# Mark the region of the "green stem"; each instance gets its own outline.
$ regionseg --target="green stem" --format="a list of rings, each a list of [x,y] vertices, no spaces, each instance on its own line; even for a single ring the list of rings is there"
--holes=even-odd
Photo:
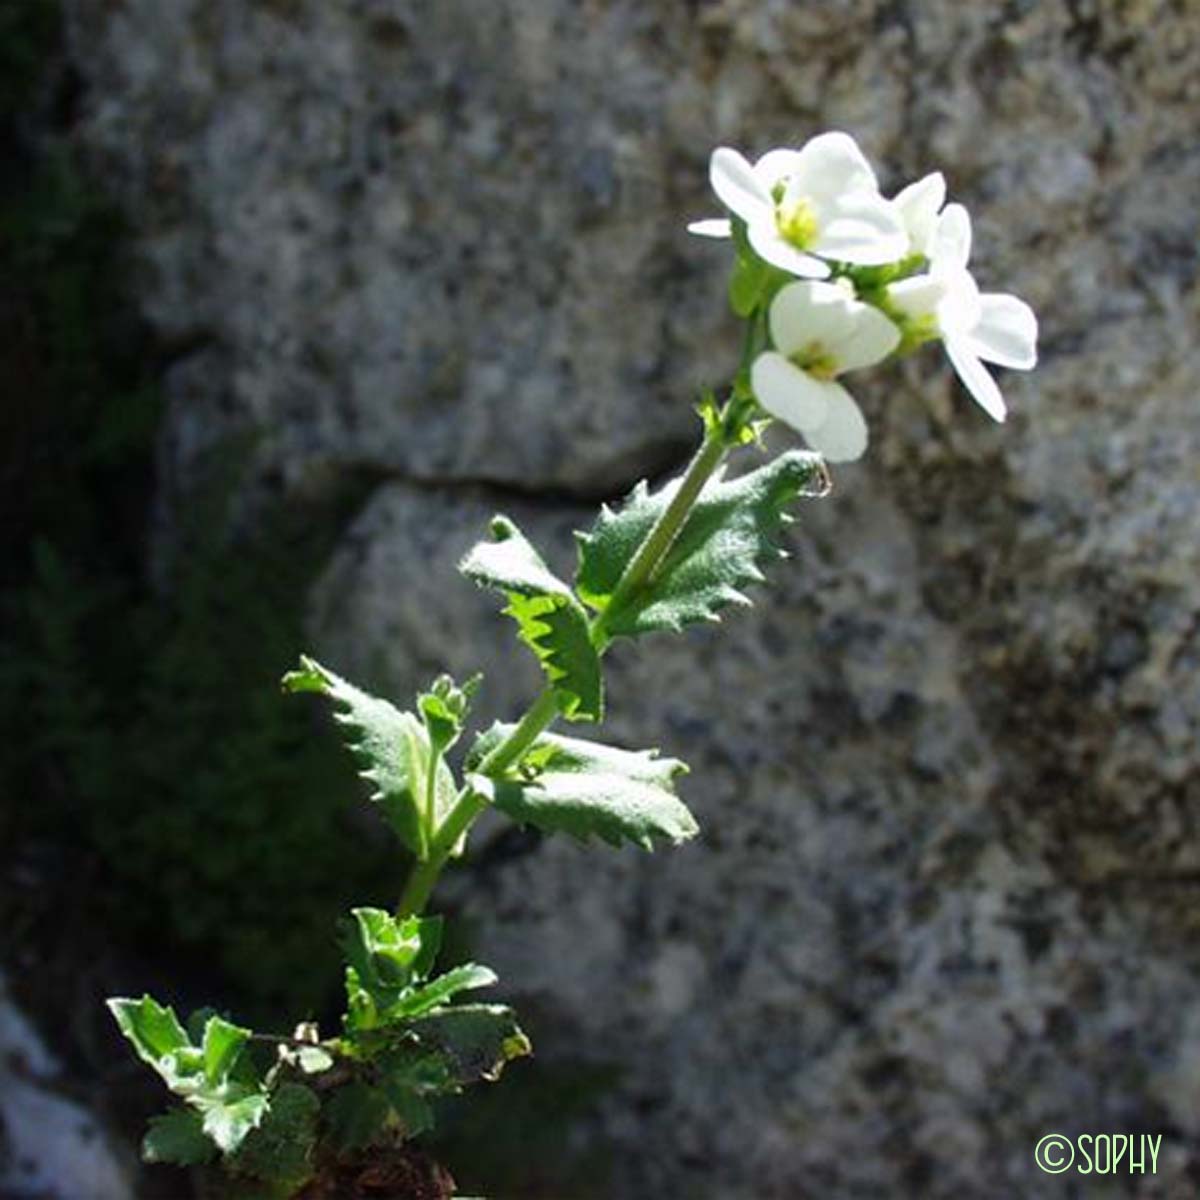
[[[603,612],[591,624],[592,643],[599,649],[606,644],[605,619],[607,613],[617,611],[642,587],[650,581],[678,534],[705,484],[728,452],[729,447],[720,427],[710,429],[682,479],[672,499],[652,528],[621,576]]]
[[[487,799],[468,787],[462,791],[434,837],[427,858],[414,866],[398,905],[397,916],[401,917],[418,914],[422,911],[437,880],[459,839],[488,804]]]
[[[604,618],[606,612],[615,611],[651,580],[673,544],[703,488],[736,442],[730,436],[724,419],[711,426],[670,501],[623,572],[604,611],[591,622],[590,635],[599,655],[604,653],[608,643]],[[489,802],[467,786],[434,835],[426,859],[415,864],[399,904],[398,916],[420,913],[459,837],[466,831]],[[506,739],[485,757],[477,769],[478,774],[496,777],[513,765],[556,718],[559,707],[552,687],[545,688]],[[747,321],[738,376],[744,375],[755,346],[760,314],[754,312]],[[728,416],[739,399],[731,398],[724,415]]]
[[[426,779],[425,808],[421,839],[427,854],[436,833],[436,786],[438,770],[442,755],[440,751],[430,753]]]

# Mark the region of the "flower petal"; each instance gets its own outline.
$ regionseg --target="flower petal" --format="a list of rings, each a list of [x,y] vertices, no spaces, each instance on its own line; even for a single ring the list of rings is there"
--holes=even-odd
[[[908,236],[904,229],[899,213],[891,202],[880,196],[867,193],[857,193],[840,197],[819,216],[818,234],[812,246],[813,251],[825,257],[861,265],[880,265],[897,261],[905,255],[908,245]]]
[[[804,431],[804,436],[811,446],[831,462],[848,462],[858,460],[865,452],[869,440],[868,428],[858,405],[844,388],[836,383],[830,383],[826,394],[827,410],[826,420],[817,429]]]
[[[769,327],[774,345],[788,357],[815,342],[832,349],[833,341],[843,339],[854,330],[852,307],[855,303],[842,288],[832,283],[806,280],[787,284],[777,294],[771,304],[768,316]]]
[[[689,233],[708,238],[727,238],[731,236],[731,221],[726,218],[709,218],[688,223],[687,229]]]
[[[839,373],[872,365],[886,359],[900,343],[901,334],[895,323],[877,308],[854,300],[851,304],[851,320],[824,343],[837,361]]]
[[[768,191],[778,183],[794,174],[800,161],[800,152],[789,149],[773,149],[762,156],[755,162],[753,170],[759,180]]]
[[[970,257],[972,237],[971,224],[968,212],[962,204],[950,204],[943,209],[939,217],[930,248],[929,257],[934,270],[945,271],[965,269]]]
[[[846,133],[836,131],[822,134],[809,140],[799,152],[789,183],[787,200],[810,198],[814,200],[828,200],[853,192],[878,192],[878,185],[874,172],[854,139]]]
[[[794,247],[778,235],[773,214],[766,219],[748,224],[747,229],[748,240],[757,254],[767,262],[791,274],[805,278],[824,278],[830,274],[829,266],[817,258]]]
[[[829,390],[839,385],[817,381],[795,366],[782,355],[768,350],[756,358],[751,369],[751,386],[758,401],[767,412],[807,436],[809,430],[821,427],[827,416]]]
[[[757,178],[749,162],[737,151],[727,147],[721,147],[713,151],[710,161],[710,181],[715,192],[728,209],[749,223],[762,218],[765,212],[773,213],[773,204],[770,194]]]
[[[934,172],[908,185],[897,194],[893,202],[897,209],[909,238],[909,252],[928,256],[938,219],[938,215],[944,204],[947,190],[944,176],[939,172]]]
[[[961,381],[979,405],[996,421],[1003,422],[1006,416],[1007,408],[996,383],[965,340],[955,336],[949,336],[944,339],[946,351]]]
[[[980,295],[980,317],[969,333],[970,348],[980,359],[1010,368],[1031,369],[1037,364],[1037,319],[1031,308],[1014,295],[989,293]]]
[[[947,293],[946,277],[930,274],[924,274],[909,277],[887,287],[887,301],[901,316],[910,320],[919,320],[933,315]]]
[[[939,328],[945,336],[970,333],[979,322],[982,310],[978,287],[970,273],[964,269],[933,272],[945,285],[945,293],[937,307],[937,320]]]

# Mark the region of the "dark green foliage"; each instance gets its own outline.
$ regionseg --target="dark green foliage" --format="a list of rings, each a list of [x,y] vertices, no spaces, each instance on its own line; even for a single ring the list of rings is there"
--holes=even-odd
[[[655,836],[677,844],[696,835],[698,827],[688,808],[675,796],[675,779],[688,769],[680,760],[658,757],[655,751],[632,752],[585,740],[543,733],[516,766],[499,779],[475,778],[475,787],[490,797],[496,808],[519,823],[533,825],[545,832],[565,832],[584,842],[594,835],[616,847],[626,840],[651,851]],[[513,727],[497,724],[481,736],[471,751],[468,766],[480,764],[495,746],[511,734]]]
[[[171,1092],[185,1100],[201,1117],[200,1131],[226,1155],[236,1152],[250,1132],[260,1126],[271,1105],[265,1083],[247,1057],[242,1057],[251,1033],[217,1016],[208,1017],[199,1044],[185,1030],[170,1007],[163,1007],[147,995],[140,1000],[112,999],[107,1003],[118,1025],[140,1058],[158,1074]],[[182,1118],[172,1112],[153,1127],[147,1153],[156,1157],[181,1152],[194,1162],[200,1148]]]
[[[146,549],[160,401],[156,380],[166,356],[134,319],[120,221],[92,182],[82,177],[65,145],[36,156],[22,145],[17,131],[55,80],[40,81],[59,37],[56,5],[41,0],[0,5],[0,321],[0,496],[0,720],[6,735],[0,758],[0,859],[42,847],[88,868],[87,913],[109,948],[188,964],[189,976],[221,970],[225,998],[310,1008],[335,991],[337,955],[329,913],[394,890],[398,867],[347,828],[350,776],[332,740],[313,734],[311,714],[279,701],[277,679],[302,645],[300,610],[306,585],[354,496],[336,497],[316,508],[266,515],[256,538],[226,536],[225,500],[245,448],[220,447],[233,469],[213,475],[191,502],[169,590],[151,590]],[[30,901],[0,892],[0,915],[11,926],[14,907]]]
[[[508,1062],[531,1051],[511,1009],[497,1005],[450,1005],[456,993],[497,982],[490,969],[467,963],[435,977],[432,972],[442,937],[441,918],[395,917],[380,909],[355,909],[344,931],[348,1009],[343,1019],[344,1035],[321,1042],[315,1025],[304,1023],[290,1040],[255,1034],[206,1009],[193,1013],[185,1028],[173,1010],[150,997],[109,999],[108,1008],[136,1054],[185,1105],[153,1119],[142,1146],[145,1160],[186,1166],[206,1164],[219,1149],[224,1171],[240,1196],[247,1181],[260,1180],[270,1197],[286,1198],[312,1179],[321,1165],[372,1147],[390,1148],[433,1127],[432,1100],[484,1080],[496,1080]],[[276,1051],[263,1065],[250,1052],[256,1040]]]
[[[613,636],[635,636],[660,630],[678,631],[690,623],[717,620],[721,609],[732,604],[749,604],[743,589],[764,579],[762,568],[784,555],[778,543],[782,527],[792,520],[786,509],[800,496],[821,494],[828,483],[820,457],[803,451],[790,451],[757,469],[728,481],[719,473],[710,480],[654,574],[640,590],[619,602],[619,612],[610,606],[624,567],[670,502],[678,481],[652,494],[642,482],[616,511],[604,507],[591,531],[577,534],[580,561],[576,584],[579,596],[589,605],[604,614],[605,632]]]
[[[272,1094],[270,1108],[262,1123],[246,1137],[230,1164],[237,1173],[277,1184],[282,1195],[290,1195],[312,1176],[317,1141],[320,1104],[317,1095],[308,1087],[295,1083],[283,1083]]]
[[[413,713],[400,711],[387,701],[364,692],[306,656],[301,656],[300,668],[283,676],[283,688],[293,693],[310,692],[328,696],[335,704],[334,720],[345,729],[344,741],[359,765],[359,774],[371,788],[370,799],[378,805],[392,828],[415,856],[425,858],[429,833],[424,808],[431,781],[433,786],[433,811],[438,821],[455,802],[456,788],[448,767],[434,756],[426,726]],[[432,765],[434,780],[428,779]]]
[[[219,1154],[215,1145],[203,1131],[203,1116],[194,1109],[181,1107],[151,1119],[149,1128],[142,1142],[142,1156],[146,1162],[190,1166],[208,1164]]]
[[[492,521],[492,541],[478,543],[463,560],[459,569],[476,583],[499,591],[509,600],[505,612],[517,622],[520,639],[534,651],[555,693],[560,713],[569,720],[600,721],[603,715],[603,681],[599,657],[591,639],[587,615],[571,589],[551,572],[538,553],[513,522],[499,515]]]

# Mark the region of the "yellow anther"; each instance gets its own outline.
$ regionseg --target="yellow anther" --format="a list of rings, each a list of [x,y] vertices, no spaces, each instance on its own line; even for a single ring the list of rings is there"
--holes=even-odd
[[[828,381],[834,379],[838,373],[838,363],[834,355],[827,350],[818,340],[805,345],[790,357],[791,362],[810,376],[819,380]]]
[[[776,210],[776,222],[780,235],[789,243],[801,250],[809,248],[819,233],[817,218],[812,206],[806,199],[800,198],[791,202],[779,204]]]

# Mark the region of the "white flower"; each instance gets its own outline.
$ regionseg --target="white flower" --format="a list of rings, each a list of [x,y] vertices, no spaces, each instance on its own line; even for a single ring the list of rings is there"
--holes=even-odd
[[[813,138],[799,150],[774,149],[751,164],[737,151],[723,146],[713,152],[710,162],[710,181],[719,198],[734,215],[746,223],[748,239],[759,257],[789,273],[807,278],[825,278],[831,271],[824,258],[860,265],[882,265],[903,257],[908,239],[896,207],[880,195],[875,174],[853,138],[842,132],[829,132]],[[729,237],[731,232],[729,220],[713,219],[691,223],[689,231],[706,237]]]
[[[971,224],[965,207],[953,203],[941,211],[928,242],[929,273],[903,280],[887,288],[888,303],[906,325],[930,336],[940,336],[956,373],[978,404],[999,423],[1005,419],[1007,409],[999,389],[983,362],[1027,371],[1036,365],[1037,319],[1031,308],[1013,294],[981,292],[967,268],[971,246]]]
[[[941,172],[934,172],[903,188],[893,200],[908,238],[908,254],[928,257],[938,222],[938,218],[946,199],[946,184]]]
[[[774,298],[769,311],[769,329],[776,349],[759,354],[751,368],[751,385],[758,400],[769,413],[799,431],[812,447],[834,462],[852,461],[862,456],[868,441],[867,427],[856,402],[835,378],[844,372],[871,365],[887,357],[900,342],[900,331],[880,310],[855,299],[848,283],[801,281],[785,285]]]

